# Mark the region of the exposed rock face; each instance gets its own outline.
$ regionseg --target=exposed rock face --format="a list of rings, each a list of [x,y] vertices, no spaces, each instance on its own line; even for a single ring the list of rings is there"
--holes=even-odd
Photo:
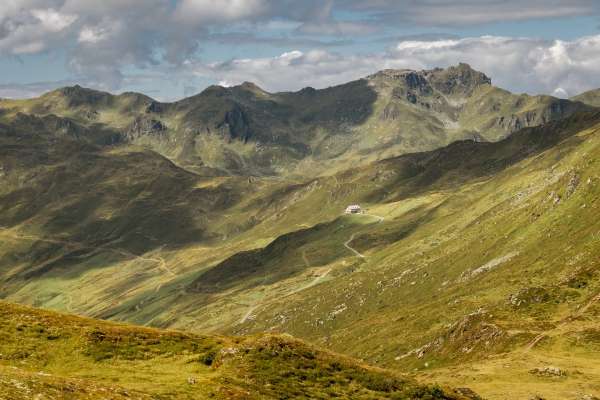
[[[391,100],[380,117],[383,120],[389,120],[400,121],[405,111],[395,105],[398,101],[415,105],[427,113],[433,112],[443,125],[452,129],[457,129],[459,115],[461,110],[469,98],[477,88],[486,85],[491,85],[491,79],[484,74],[474,70],[465,63],[444,69],[439,68],[431,70],[414,71],[410,70],[385,70],[372,75],[368,79],[383,87],[391,88]]]
[[[406,83],[408,88],[414,90],[418,91],[420,93],[427,94],[432,92],[431,86],[425,77],[420,73],[414,71],[410,71],[404,75],[404,79]]]
[[[531,287],[522,289],[517,293],[510,295],[508,301],[512,306],[516,308],[525,307],[534,304],[545,303],[551,300],[552,296],[550,292],[546,289],[542,287]]]
[[[227,135],[232,139],[238,139],[247,142],[251,135],[248,119],[242,109],[236,105],[229,111],[225,115],[224,121],[216,127],[224,130]]]
[[[490,322],[486,321],[486,316],[485,311],[481,310],[477,312],[467,315],[452,325],[446,334],[444,339],[448,346],[458,348],[463,353],[470,353],[477,349],[483,349],[491,347],[506,338],[507,334],[498,326]]]
[[[154,101],[152,101],[147,107],[145,111],[147,112],[145,113],[159,113],[163,112],[165,107],[161,103]]]
[[[495,125],[503,129],[508,132],[513,132],[520,129],[535,126],[541,125],[546,123],[564,118],[574,112],[576,105],[570,101],[556,99],[543,112],[529,111],[528,112],[516,115],[511,115],[510,117],[502,116],[497,118]]]
[[[557,367],[552,366],[549,366],[545,367],[539,367],[534,369],[530,371],[530,373],[538,376],[555,378],[564,377],[567,375],[565,371]]]
[[[449,95],[469,95],[479,86],[491,84],[491,79],[484,74],[471,68],[468,64],[461,63],[457,66],[452,66],[446,69],[436,69],[426,72],[426,77],[433,87],[443,93]]]
[[[456,357],[469,357],[474,355],[481,351],[488,351],[496,346],[501,346],[503,342],[509,339],[508,333],[498,326],[487,319],[492,316],[484,310],[481,309],[465,316],[448,327],[446,331],[443,335],[428,343],[422,346],[396,358],[398,360],[411,356],[420,359],[431,353],[446,354],[452,354]]]
[[[402,110],[397,104],[391,103],[387,105],[386,106],[382,114],[381,115],[381,119],[384,120],[396,120],[402,117]]]
[[[58,92],[66,98],[70,107],[75,107],[87,105],[104,103],[103,104],[109,103],[111,99],[111,95],[107,93],[94,90],[75,85],[75,86],[58,89]]]
[[[161,135],[166,132],[167,128],[161,121],[155,119],[139,116],[133,121],[126,133],[126,139],[130,140],[134,140],[147,135]]]
[[[565,196],[568,198],[572,196],[575,192],[580,182],[580,176],[574,172],[571,173],[566,189],[565,194]]]
[[[470,399],[477,400],[483,400],[480,396],[475,393],[472,389],[468,388],[464,387],[466,388],[458,388],[457,387],[456,392]]]
[[[405,86],[395,88],[393,92],[393,96],[399,98],[403,98],[415,105],[422,96],[429,96],[433,94],[433,89],[428,81],[422,73],[413,71],[410,71],[401,75],[402,78],[405,82]]]

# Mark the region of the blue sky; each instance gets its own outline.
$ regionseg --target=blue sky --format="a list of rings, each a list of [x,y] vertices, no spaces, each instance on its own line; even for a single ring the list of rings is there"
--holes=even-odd
[[[517,92],[544,93],[565,97],[600,86],[600,79],[595,72],[600,53],[600,2],[592,0],[454,0],[152,0],[106,0],[102,2],[83,0],[7,0],[0,10],[0,97],[29,97],[54,88],[76,83],[113,92],[140,91],[162,100],[174,100],[193,94],[212,84],[231,85],[250,80],[271,91],[296,90],[305,86],[324,87],[359,78],[383,68],[421,68],[443,67],[463,61],[488,74],[498,85]]]

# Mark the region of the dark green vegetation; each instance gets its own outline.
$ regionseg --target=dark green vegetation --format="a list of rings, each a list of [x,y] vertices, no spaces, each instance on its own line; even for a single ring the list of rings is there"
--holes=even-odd
[[[122,325],[37,310],[0,301],[0,397],[13,400],[38,398],[93,399],[206,399],[211,398],[234,399],[275,399],[298,398],[325,399],[333,397],[350,399],[476,399],[451,390],[417,384],[412,380],[390,371],[368,367],[350,359],[314,348],[300,341],[285,336],[263,335],[241,338],[197,335]]]
[[[423,381],[470,387],[490,399],[533,397],[564,398],[600,394],[598,344],[600,232],[600,115],[590,93],[576,101],[511,94],[492,86],[486,76],[462,65],[442,71],[384,71],[359,81],[329,89],[269,94],[250,84],[229,88],[212,87],[197,96],[167,105],[136,94],[110,95],[76,87],[63,89],[32,100],[0,102],[0,295],[11,301],[103,318],[195,332],[225,334],[287,333],[374,364],[409,372]],[[349,203],[365,207],[365,215],[340,215]]]

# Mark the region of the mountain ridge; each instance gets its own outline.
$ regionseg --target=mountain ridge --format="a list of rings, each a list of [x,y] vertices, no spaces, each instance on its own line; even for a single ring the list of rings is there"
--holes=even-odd
[[[211,86],[196,95],[171,103],[159,102],[141,94],[129,93],[115,95],[74,86],[51,91],[37,99],[0,102],[5,119],[19,111],[41,116],[49,114],[70,118],[86,126],[102,127],[120,134],[121,141],[147,147],[194,171],[202,173],[262,175],[270,176],[320,174],[342,170],[357,162],[364,164],[380,159],[411,152],[431,150],[461,139],[496,141],[521,128],[543,124],[591,108],[583,103],[544,96],[515,95],[492,86],[490,78],[465,63],[447,68],[417,71],[407,70],[385,70],[358,80],[323,89],[306,88],[295,92],[269,93],[249,82],[231,87]]]

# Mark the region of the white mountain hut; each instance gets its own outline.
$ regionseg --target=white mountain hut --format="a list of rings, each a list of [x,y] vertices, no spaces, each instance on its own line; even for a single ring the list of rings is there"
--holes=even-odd
[[[346,214],[357,214],[362,213],[362,208],[359,206],[361,205],[348,205],[345,211]]]

